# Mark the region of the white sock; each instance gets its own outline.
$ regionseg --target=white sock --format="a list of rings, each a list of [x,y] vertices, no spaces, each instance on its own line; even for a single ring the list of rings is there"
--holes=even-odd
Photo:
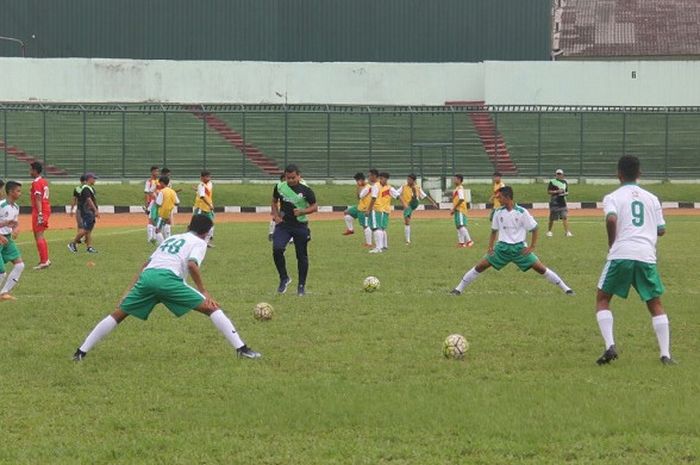
[[[353,217],[349,215],[345,215],[344,218],[345,223],[347,230],[352,231],[353,231],[353,222],[354,218]]]
[[[561,288],[565,292],[570,290],[570,287],[552,270],[547,268],[544,274],[544,276],[547,280]]]
[[[155,239],[155,226],[151,224],[148,224],[147,227],[147,240],[150,241]]]
[[[156,242],[159,246],[165,239],[163,233],[159,232],[155,234],[155,237]]]
[[[272,221],[271,219],[268,230],[268,234],[273,234],[275,227],[276,224],[273,219]]]
[[[4,285],[0,291],[0,294],[9,293],[15,286],[17,284],[25,266],[23,262],[19,262],[21,263],[15,264],[11,272],[10,272]]]
[[[461,244],[466,242],[466,240],[464,237],[463,232],[463,228],[459,228],[458,230],[457,228],[458,243],[460,243]]]
[[[464,275],[460,282],[456,287],[457,290],[461,292],[463,291],[465,287],[475,280],[480,274],[480,273],[476,271],[474,267],[473,267]]]
[[[606,310],[599,310],[596,314],[597,319],[601,334],[604,340],[606,350],[611,346],[615,344],[613,336],[613,315],[610,310],[604,309]]]
[[[406,242],[410,242],[411,238],[411,230],[410,225],[405,225],[405,231],[404,229],[405,234],[405,238]]]
[[[207,243],[213,240],[214,232],[214,227],[213,225],[209,232],[205,238],[205,239]]]
[[[471,241],[471,238],[468,229],[465,227],[463,227],[464,233],[465,243]]]
[[[373,232],[375,247],[377,249],[381,249],[382,247],[382,234],[381,230],[377,229],[373,231]]]
[[[221,309],[216,309],[210,316],[213,323],[226,338],[233,347],[237,349],[244,346],[244,343],[238,334],[232,322]]]
[[[163,226],[163,237],[166,238],[170,237],[171,235],[171,225],[167,224]]]
[[[89,334],[79,349],[83,352],[87,353],[90,350],[101,340],[117,327],[118,324],[114,318],[110,315],[109,315],[99,322]]]
[[[368,228],[364,228],[364,232],[365,242],[366,244],[371,246],[372,244],[372,231],[371,229],[367,227]]]
[[[670,334],[669,321],[667,315],[665,314],[652,317],[652,325],[656,335],[659,346],[661,357],[671,357],[670,352]]]
[[[384,248],[388,249],[388,238],[387,231],[385,230],[381,230],[382,234],[382,248]]]

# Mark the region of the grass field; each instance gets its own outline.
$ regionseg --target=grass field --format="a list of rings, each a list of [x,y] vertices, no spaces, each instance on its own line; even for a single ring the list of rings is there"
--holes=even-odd
[[[270,204],[273,184],[230,184],[218,183],[214,179],[214,201],[216,206],[258,206]],[[140,205],[143,201],[143,183],[123,184],[102,184],[98,180],[96,185],[98,200],[101,205]],[[700,202],[700,184],[685,184],[658,183],[644,186],[664,201]],[[356,203],[354,185],[312,184],[313,188],[317,196],[319,205],[350,205]],[[614,185],[571,184],[569,202],[592,202],[601,201],[605,195],[615,189]],[[547,185],[543,183],[514,185],[516,200],[521,203],[548,202]],[[51,184],[51,197],[53,205],[69,205],[72,197],[73,184]],[[468,184],[464,187],[471,189],[473,203],[484,203],[489,201],[491,184]],[[192,206],[195,182],[183,182],[174,178],[174,187],[182,190],[180,197],[183,206]],[[25,194],[20,200],[21,205],[29,205],[28,191],[30,179],[19,179],[25,183]],[[403,176],[396,176],[390,180],[393,185],[398,186],[406,182]]]
[[[321,221],[312,224],[311,269],[305,298],[274,293],[277,282],[264,223],[224,224],[217,226],[217,247],[209,252],[203,267],[204,279],[251,347],[265,354],[260,361],[239,360],[207,318],[194,313],[177,320],[160,306],[147,323],[128,319],[78,365],[69,358],[95,323],[110,311],[151,249],[141,229],[96,229],[97,255],[71,254],[64,248],[70,231],[50,232],[53,266],[45,272],[25,271],[14,301],[0,303],[0,423],[2,430],[1,464],[381,464],[660,464],[700,462],[700,378],[696,259],[686,245],[695,242],[700,218],[668,217],[668,233],[659,243],[659,267],[668,290],[664,300],[671,319],[673,355],[680,363],[674,367],[661,366],[649,317],[637,297],[615,302],[616,336],[622,357],[607,368],[594,365],[604,346],[594,318],[593,295],[607,247],[601,218],[573,218],[574,238],[554,237],[541,239],[536,253],[578,292],[569,298],[534,272],[520,273],[511,266],[500,272],[488,271],[458,298],[446,294],[484,251],[488,229],[484,219],[472,220],[471,231],[477,243],[474,249],[454,249],[455,235],[449,220],[421,220],[418,213],[410,249],[403,244],[399,219],[391,220],[389,253],[368,256],[355,237],[341,237],[342,223]],[[441,342],[449,333],[463,333],[472,344],[465,362],[442,359]],[[252,306],[261,300],[274,304],[276,317],[265,323],[252,319]],[[26,232],[19,239],[27,264],[36,263],[36,250]],[[376,274],[383,285],[374,295],[360,290],[363,277]],[[292,250],[286,252],[292,276],[297,279]]]

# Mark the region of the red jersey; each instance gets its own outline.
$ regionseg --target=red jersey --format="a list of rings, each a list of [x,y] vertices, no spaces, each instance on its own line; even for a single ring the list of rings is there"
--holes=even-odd
[[[37,197],[39,196],[41,203],[42,211],[45,215],[50,212],[49,189],[48,182],[42,177],[40,176],[32,181],[31,188],[31,203],[33,212],[36,212],[38,208],[38,201]]]

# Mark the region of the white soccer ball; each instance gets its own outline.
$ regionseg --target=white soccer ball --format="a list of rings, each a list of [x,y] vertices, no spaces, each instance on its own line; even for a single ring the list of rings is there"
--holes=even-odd
[[[270,320],[273,315],[273,308],[270,304],[265,302],[260,303],[256,304],[253,310],[253,314],[255,319],[260,320]]]
[[[469,344],[465,338],[465,337],[459,334],[453,334],[448,336],[445,340],[443,344],[443,354],[445,358],[459,360],[463,359],[469,347]]]
[[[374,276],[369,276],[364,279],[363,284],[363,289],[367,292],[373,292],[378,289],[379,289],[380,285],[380,282],[378,278]]]

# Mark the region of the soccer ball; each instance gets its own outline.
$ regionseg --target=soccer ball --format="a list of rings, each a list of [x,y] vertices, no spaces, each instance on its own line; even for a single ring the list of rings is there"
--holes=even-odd
[[[273,315],[273,308],[270,304],[265,302],[260,303],[256,304],[253,310],[253,314],[255,319],[260,320],[270,320]]]
[[[373,292],[378,289],[379,289],[380,285],[380,283],[379,279],[373,276],[369,276],[364,279],[363,285],[363,289],[367,292]]]
[[[453,334],[448,336],[445,340],[443,344],[443,354],[445,358],[451,359],[455,359],[460,360],[464,358],[465,354],[469,347],[469,344],[466,339],[462,335],[458,334]]]

